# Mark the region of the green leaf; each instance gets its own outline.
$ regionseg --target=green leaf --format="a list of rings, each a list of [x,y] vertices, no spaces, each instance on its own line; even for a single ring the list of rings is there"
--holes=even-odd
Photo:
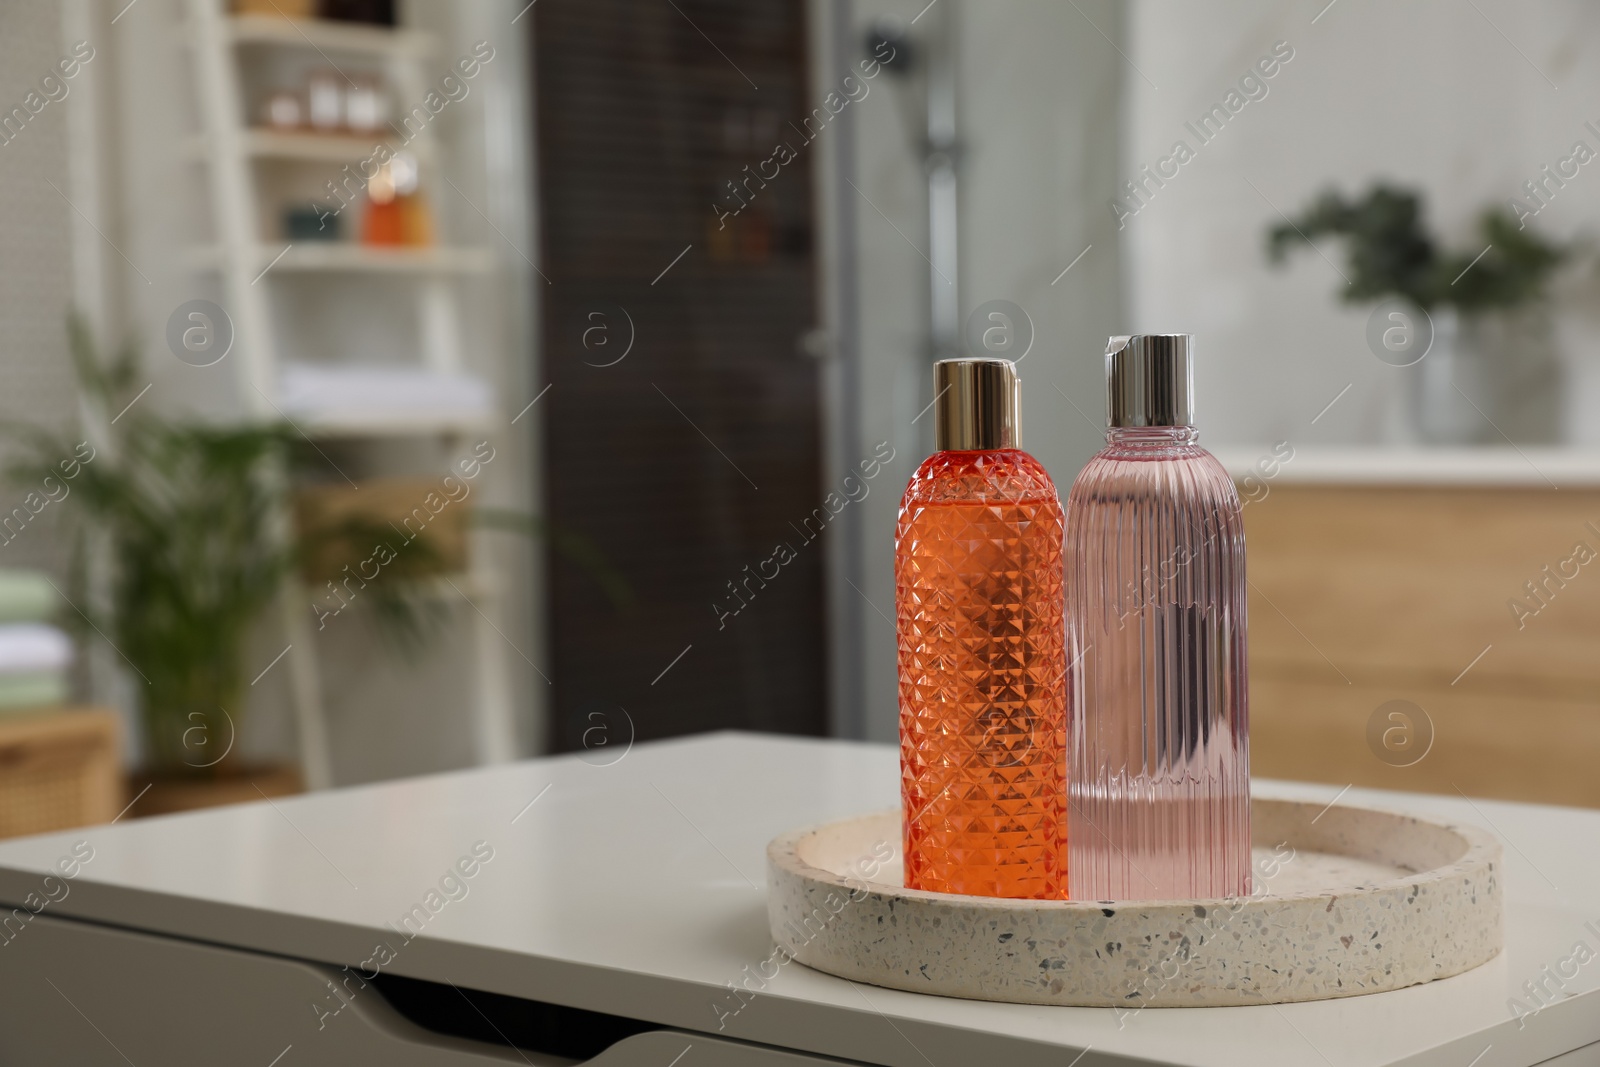
[[[1268,227],[1267,252],[1270,262],[1283,263],[1289,251],[1326,235],[1343,239],[1349,283],[1338,291],[1345,302],[1362,303],[1397,295],[1425,309],[1448,305],[1469,312],[1493,308],[1508,308],[1540,299],[1553,272],[1573,254],[1574,246],[1554,243],[1518,226],[1516,218],[1502,208],[1485,210],[1478,221],[1482,242],[1461,251],[1443,251],[1425,225],[1421,193],[1377,182],[1362,198],[1348,200],[1332,189],[1321,194],[1298,218]]]

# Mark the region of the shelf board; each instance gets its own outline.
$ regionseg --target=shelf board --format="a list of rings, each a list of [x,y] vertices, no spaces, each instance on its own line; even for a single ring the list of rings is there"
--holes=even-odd
[[[354,273],[411,275],[482,274],[493,267],[493,257],[489,248],[440,246],[396,247],[373,246],[344,241],[302,241],[281,245],[259,247],[254,254],[255,270],[264,271],[266,277],[283,273]],[[222,258],[214,247],[191,251],[189,258],[197,269],[217,270]]]
[[[485,273],[492,265],[492,257],[487,248],[426,246],[422,247],[385,247],[364,245],[351,242],[295,242],[270,271],[310,272],[315,271],[434,274],[449,273]],[[259,254],[264,269],[278,253],[268,249]]]
[[[494,431],[497,420],[493,413],[466,414],[420,409],[415,411],[338,411],[334,410],[312,413],[288,413],[288,419],[308,436],[323,439],[420,436]]]
[[[406,144],[400,135],[388,132],[365,135],[283,131],[254,127],[245,131],[240,139],[244,155],[255,159],[355,165],[372,157],[379,144],[384,144],[394,151],[405,150],[426,158],[431,148],[425,135]],[[212,157],[211,142],[203,136],[194,136],[185,141],[185,154],[192,159],[204,161]]]
[[[446,605],[464,600],[474,605],[492,600],[504,586],[498,574],[492,572],[484,575],[471,571],[455,571],[394,580],[404,596],[426,601],[436,601]],[[319,587],[300,575],[301,581],[313,596],[326,586]],[[350,606],[358,609],[364,605],[359,597]]]
[[[266,15],[230,16],[226,21],[228,36],[236,44],[269,45],[358,54],[381,57],[405,56],[409,57],[424,56],[433,51],[435,40],[431,33],[411,29],[382,27],[317,19],[300,19]]]

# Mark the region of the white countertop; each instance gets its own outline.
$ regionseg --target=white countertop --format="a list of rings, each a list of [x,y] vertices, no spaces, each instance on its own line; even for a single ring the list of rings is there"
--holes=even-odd
[[[1499,445],[1475,447],[1341,446],[1295,445],[1292,459],[1280,460],[1273,444],[1254,445],[1220,445],[1210,449],[1237,480],[1252,474],[1273,484],[1307,484],[1520,487],[1545,489],[1600,486],[1600,450],[1577,447],[1552,447]],[[1277,463],[1277,474],[1265,476],[1258,462]]]
[[[635,747],[613,766],[591,766],[573,757],[540,760],[0,843],[0,900],[17,905],[76,840],[88,840],[95,853],[50,913],[340,965],[366,960],[395,923],[482,840],[494,853],[384,970],[715,1033],[727,986],[771,954],[763,897],[765,844],[783,830],[897,804],[897,755],[891,746],[722,734]],[[1148,1010],[1119,1024],[1113,1010],[1006,1005],[939,998],[852,984],[791,963],[721,1031],[726,1035],[880,1064],[949,1067],[958,1064],[1052,1065],[1148,1062],[1236,1067],[1285,1064],[1527,1065],[1600,1040],[1600,958],[1565,980],[1566,996],[1517,1028],[1506,1003],[1584,942],[1600,952],[1600,894],[1600,812],[1351,789],[1340,799],[1474,823],[1504,836],[1507,951],[1464,975],[1395,992],[1313,1003],[1233,1008]],[[1327,802],[1341,792],[1334,786],[1257,782],[1257,792]]]

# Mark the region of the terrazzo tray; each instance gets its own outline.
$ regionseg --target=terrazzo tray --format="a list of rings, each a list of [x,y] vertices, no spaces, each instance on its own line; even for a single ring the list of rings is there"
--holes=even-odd
[[[1112,902],[1020,901],[914,891],[901,886],[899,812],[877,813],[780,836],[768,846],[768,915],[774,942],[809,967],[852,980],[910,991],[992,1001],[1124,1008],[1239,1005],[1324,999],[1392,990],[1460,973],[1493,958],[1502,946],[1501,846],[1485,831],[1378,810],[1257,798],[1252,803],[1256,887],[1250,897],[1211,900]]]

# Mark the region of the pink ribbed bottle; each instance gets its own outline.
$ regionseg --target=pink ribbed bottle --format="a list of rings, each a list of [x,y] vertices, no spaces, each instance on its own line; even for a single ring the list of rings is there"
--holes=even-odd
[[[1110,427],[1106,446],[1081,472],[1068,495],[1065,546],[1066,607],[1075,699],[1069,730],[1069,895],[1076,900],[1196,899],[1246,895],[1251,891],[1245,549],[1240,503],[1233,482],[1219,462],[1199,445],[1192,421],[1191,335],[1139,335],[1113,338],[1107,352]]]

